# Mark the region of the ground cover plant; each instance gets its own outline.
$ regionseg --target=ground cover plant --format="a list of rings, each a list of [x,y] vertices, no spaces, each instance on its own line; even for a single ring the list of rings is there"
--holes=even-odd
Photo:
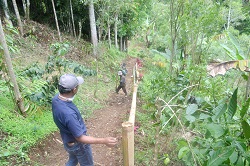
[[[36,144],[40,140],[45,138],[52,132],[56,131],[57,129],[55,125],[51,116],[51,110],[44,110],[31,116],[24,118],[17,116],[16,111],[15,113],[13,105],[10,107],[5,107],[5,105],[2,101],[6,102],[7,96],[2,96],[2,99],[6,99],[1,101],[1,112],[0,116],[1,122],[0,129],[1,127],[1,150],[0,155],[1,159],[0,164],[3,165],[10,165],[10,163],[15,165],[23,165],[29,161],[27,154],[28,149]],[[9,100],[8,103],[12,103]]]

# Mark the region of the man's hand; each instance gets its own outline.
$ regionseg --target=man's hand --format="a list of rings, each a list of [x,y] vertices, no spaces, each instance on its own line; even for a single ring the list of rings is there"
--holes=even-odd
[[[79,137],[75,139],[79,142],[81,142],[87,144],[104,144],[109,147],[112,147],[116,145],[118,141],[117,140],[116,138],[112,137],[99,138],[90,136],[82,135]]]
[[[109,147],[112,147],[116,145],[118,141],[117,140],[116,138],[112,137],[106,137],[105,140],[105,145]]]

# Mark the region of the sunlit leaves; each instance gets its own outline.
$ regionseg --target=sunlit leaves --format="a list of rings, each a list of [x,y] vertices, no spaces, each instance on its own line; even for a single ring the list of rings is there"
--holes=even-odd
[[[207,124],[207,128],[209,132],[210,132],[212,137],[217,138],[221,137],[225,132],[225,131],[221,125],[215,124],[211,123],[213,124]]]
[[[250,98],[246,99],[248,100],[243,104],[241,111],[240,109],[240,115],[242,119],[243,119],[249,108],[250,100]]]
[[[244,120],[240,123],[242,124],[243,132],[245,136],[246,139],[249,139],[250,137],[250,127],[248,123]]]
[[[178,158],[181,159],[186,155],[188,155],[186,154],[190,151],[189,148],[185,146],[186,147],[182,147],[179,151],[178,154]]]
[[[194,114],[198,108],[199,107],[195,104],[191,104],[187,107],[186,112],[186,116],[185,117],[188,121],[193,122],[194,122],[196,118],[193,116],[192,117],[193,112]]]
[[[207,166],[217,166],[221,164],[225,161],[230,157],[234,150],[234,148],[232,147],[223,147],[225,148],[221,148],[216,151],[214,151],[211,157],[208,161]]]
[[[198,108],[199,107],[195,104],[191,104],[187,107],[186,112],[186,114],[190,114],[190,115],[194,113]]]
[[[220,103],[213,111],[215,115],[212,117],[213,121],[216,121],[217,120],[226,112],[227,108],[227,104],[225,103]]]
[[[70,45],[68,44],[70,43],[66,42],[64,43],[58,43],[52,44],[50,48],[51,48],[54,54],[55,55],[60,56],[64,56],[69,50]]]
[[[237,107],[237,97],[238,87],[234,92],[230,100],[228,107],[228,113],[231,119],[232,117],[233,119],[234,114],[235,115]]]

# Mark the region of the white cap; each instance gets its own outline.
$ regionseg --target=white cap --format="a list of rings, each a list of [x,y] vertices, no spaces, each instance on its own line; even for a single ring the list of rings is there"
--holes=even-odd
[[[82,84],[84,81],[85,80],[81,77],[80,76],[76,77],[75,75],[71,74],[65,74],[61,76],[59,81],[59,85],[60,85],[67,89],[73,89],[78,85]]]
[[[118,71],[118,74],[119,76],[122,75],[122,71]]]

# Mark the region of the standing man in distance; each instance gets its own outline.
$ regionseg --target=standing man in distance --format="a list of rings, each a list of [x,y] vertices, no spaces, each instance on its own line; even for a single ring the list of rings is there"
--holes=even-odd
[[[118,76],[120,77],[119,81],[119,85],[116,89],[116,93],[118,94],[120,90],[121,89],[122,89],[125,95],[126,98],[127,96],[126,85],[126,81],[125,76],[120,69],[118,72]]]
[[[60,94],[56,94],[52,100],[52,106],[53,118],[55,123],[59,129],[64,146],[65,150],[68,152],[69,156],[68,163],[67,161],[66,166],[75,166],[79,163],[82,166],[94,166],[93,161],[92,150],[90,144],[104,144],[111,147],[117,144],[117,139],[113,137],[100,138],[88,136],[87,133],[87,129],[84,123],[84,121],[77,107],[73,102],[74,97],[78,90],[78,86],[84,82],[83,77],[77,77],[72,74],[65,74],[60,77],[58,88]]]

